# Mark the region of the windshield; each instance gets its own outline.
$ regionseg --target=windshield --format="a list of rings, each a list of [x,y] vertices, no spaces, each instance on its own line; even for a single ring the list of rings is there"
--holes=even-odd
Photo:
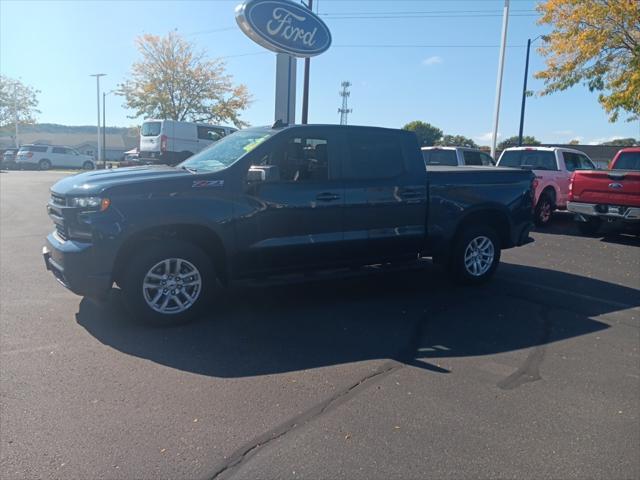
[[[142,124],[141,131],[141,136],[159,136],[161,129],[161,122],[146,122]]]
[[[180,167],[195,171],[213,172],[226,168],[276,133],[277,132],[264,128],[238,131],[216,142],[206,149],[184,161],[178,166]]]
[[[640,152],[622,152],[619,156],[613,167],[614,170],[640,170]]]
[[[455,150],[449,150],[436,149],[432,150],[422,150],[424,160],[427,165],[438,165],[457,166],[457,156]]]

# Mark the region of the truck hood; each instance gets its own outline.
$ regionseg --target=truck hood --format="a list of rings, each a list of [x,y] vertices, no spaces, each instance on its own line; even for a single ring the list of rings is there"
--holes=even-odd
[[[51,189],[52,192],[62,195],[89,195],[98,194],[106,189],[114,186],[138,183],[155,180],[176,178],[188,176],[192,176],[192,174],[185,170],[161,165],[162,166],[141,166],[92,171],[66,177],[55,183]]]

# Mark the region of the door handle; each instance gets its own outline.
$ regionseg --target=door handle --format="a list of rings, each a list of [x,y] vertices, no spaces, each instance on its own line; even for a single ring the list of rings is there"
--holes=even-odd
[[[414,198],[424,196],[425,193],[423,189],[415,188],[403,188],[399,189],[398,193],[401,197],[410,198]]]
[[[340,199],[339,195],[328,192],[323,192],[325,193],[321,193],[316,196],[316,200],[321,201],[327,202],[334,201]]]

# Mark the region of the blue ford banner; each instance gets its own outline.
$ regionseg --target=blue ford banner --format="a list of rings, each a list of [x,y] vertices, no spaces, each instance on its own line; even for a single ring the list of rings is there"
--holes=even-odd
[[[311,57],[322,53],[328,49],[331,43],[331,35],[329,29],[321,19],[305,7],[287,0],[247,0],[236,7],[236,21],[243,32],[258,44],[272,51],[284,53],[298,57]]]

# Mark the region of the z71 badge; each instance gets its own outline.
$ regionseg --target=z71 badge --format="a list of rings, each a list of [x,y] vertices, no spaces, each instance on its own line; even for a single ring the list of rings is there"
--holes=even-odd
[[[208,188],[223,187],[224,185],[224,180],[196,180],[198,181],[193,181],[192,186],[192,188]]]

